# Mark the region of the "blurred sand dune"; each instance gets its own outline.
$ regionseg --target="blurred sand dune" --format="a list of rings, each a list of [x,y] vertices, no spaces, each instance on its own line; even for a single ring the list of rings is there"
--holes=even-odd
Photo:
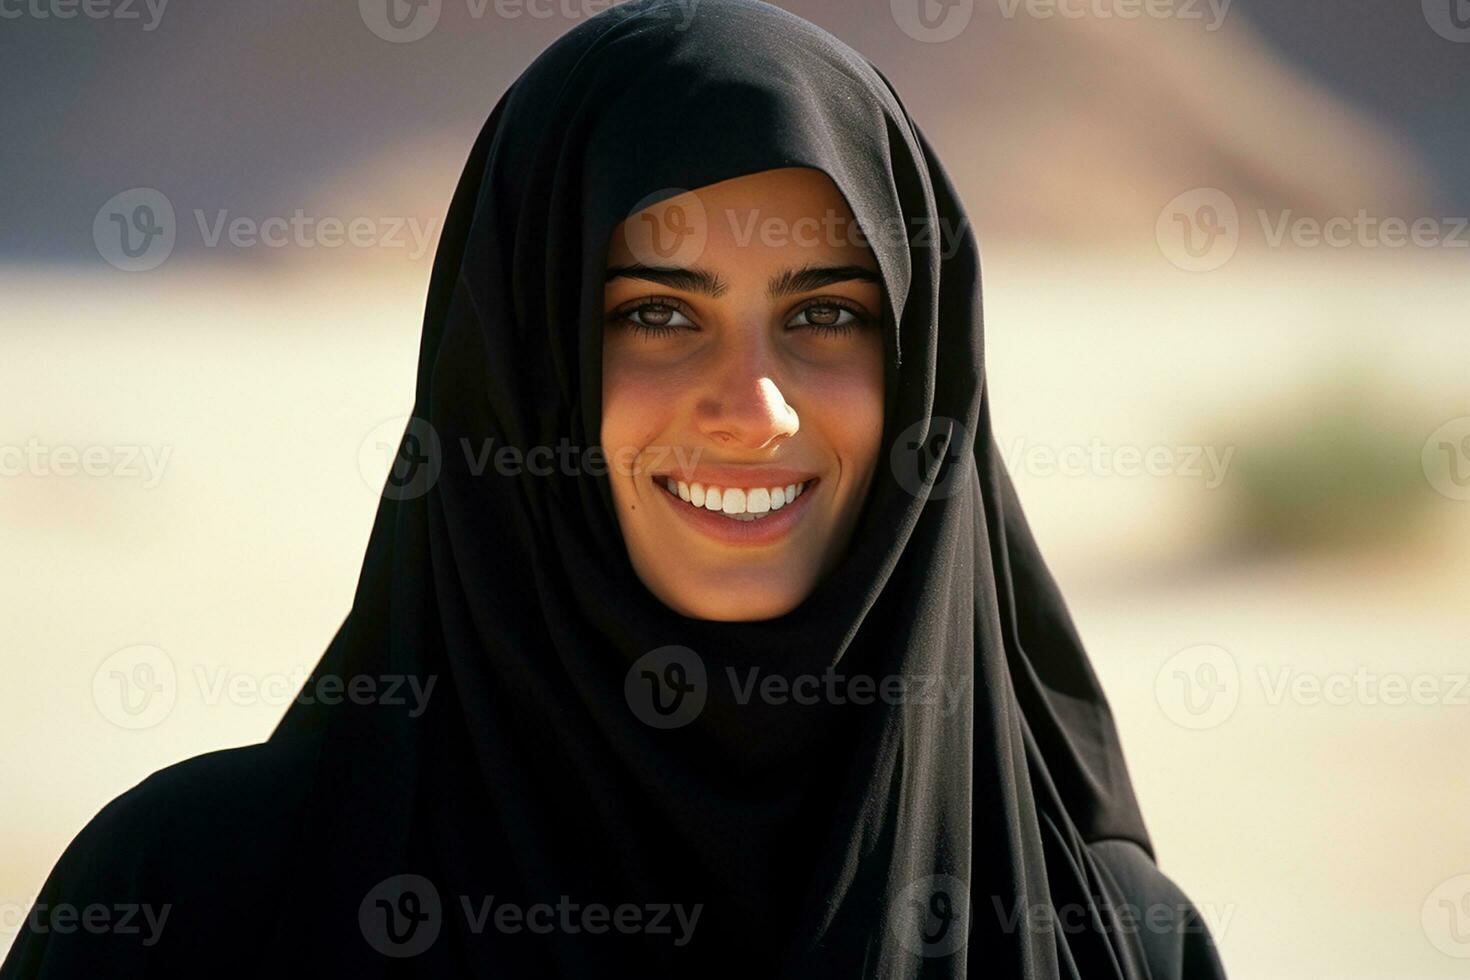
[[[1325,218],[1359,211],[1410,218],[1424,214],[1436,187],[1408,142],[1271,52],[1238,4],[1223,19],[1035,17],[1031,0],[977,2],[965,32],[947,43],[923,44],[902,32],[886,0],[856,10],[845,0],[802,0],[782,5],[825,26],[864,53],[892,80],[961,188],[983,240],[1113,243],[1146,240],[1161,209],[1178,194],[1200,187],[1219,188],[1247,211],[1260,207]],[[171,17],[150,35],[111,31],[105,45],[77,45],[77,35],[57,35],[48,70],[74,61],[149,111],[118,113],[114,101],[85,98],[63,71],[35,112],[66,121],[12,147],[17,175],[45,174],[44,185],[16,194],[6,228],[26,230],[24,239],[0,231],[0,253],[15,259],[94,260],[86,232],[98,206],[122,189],[156,187],[185,215],[193,209],[261,217],[293,213],[412,217],[437,224],[475,134],[505,88],[533,57],[582,18],[562,16],[472,16],[469,5],[446,1],[439,30],[414,44],[387,44],[365,28],[354,5],[292,6],[289,16],[245,7],[218,8],[208,17]],[[258,248],[234,259],[279,264],[280,254]],[[196,233],[180,249],[202,249]]]

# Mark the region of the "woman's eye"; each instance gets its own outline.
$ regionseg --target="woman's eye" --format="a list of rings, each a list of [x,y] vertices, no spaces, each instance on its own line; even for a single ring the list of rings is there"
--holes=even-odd
[[[796,329],[804,328],[813,329],[821,332],[846,333],[864,321],[863,317],[847,307],[832,303],[816,303],[801,309],[786,326]]]
[[[695,325],[681,312],[671,305],[662,303],[646,303],[622,312],[621,317],[629,324],[643,331],[658,334],[691,328]]]

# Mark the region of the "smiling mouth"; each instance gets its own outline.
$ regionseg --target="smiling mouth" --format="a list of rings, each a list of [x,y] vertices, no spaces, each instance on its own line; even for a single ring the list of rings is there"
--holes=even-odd
[[[654,479],[667,493],[688,505],[692,509],[702,509],[735,521],[752,522],[765,519],[795,501],[817,482],[817,477],[782,486],[760,487],[723,487],[696,482],[690,483],[669,476]]]

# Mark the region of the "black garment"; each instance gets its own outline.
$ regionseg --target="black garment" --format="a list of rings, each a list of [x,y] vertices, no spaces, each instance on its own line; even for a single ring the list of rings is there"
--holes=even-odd
[[[954,187],[886,81],[867,61],[813,25],[766,4],[735,0],[637,0],[586,21],[546,51],[499,101],[476,143],[449,211],[426,306],[415,412],[373,529],[353,609],[318,667],[317,677],[433,680],[427,711],[383,703],[295,704],[268,744],[204,756],[163,771],[108,806],[74,842],[43,889],[42,902],[172,903],[160,941],[26,928],[5,967],[4,977],[219,975],[586,977],[596,976],[1206,978],[1223,975],[1198,913],[1155,866],[1110,714],[1060,596],[1032,540],[992,438],[984,391],[978,254]],[[587,457],[548,476],[474,470],[479,447],[595,446],[600,427],[601,292],[609,230],[653,196],[786,165],[814,167],[831,176],[864,229],[904,228],[909,237],[872,236],[887,295],[884,454],[847,555],[807,601],[783,618],[750,624],[689,621],[658,603],[631,571],[606,480]],[[740,702],[749,669],[764,677],[908,678],[963,692],[951,710],[914,688],[902,699]],[[682,727],[655,727],[635,707],[641,682],[679,677],[639,658],[675,645],[704,708]],[[486,897],[516,906],[634,906],[640,924],[598,933],[575,913],[546,932],[478,921]],[[699,908],[692,932],[652,930],[657,907]],[[952,255],[944,252],[943,228],[964,231]]]

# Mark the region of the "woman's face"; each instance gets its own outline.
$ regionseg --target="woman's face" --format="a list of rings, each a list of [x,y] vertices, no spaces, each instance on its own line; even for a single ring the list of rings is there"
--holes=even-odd
[[[721,621],[769,619],[787,613],[806,598],[844,550],[874,473],[883,422],[882,294],[877,265],[838,189],[821,171],[788,167],[732,179],[664,200],[626,219],[612,234],[607,262],[601,443],[608,457],[613,500],[633,566],[643,583],[667,606],[688,617]]]

